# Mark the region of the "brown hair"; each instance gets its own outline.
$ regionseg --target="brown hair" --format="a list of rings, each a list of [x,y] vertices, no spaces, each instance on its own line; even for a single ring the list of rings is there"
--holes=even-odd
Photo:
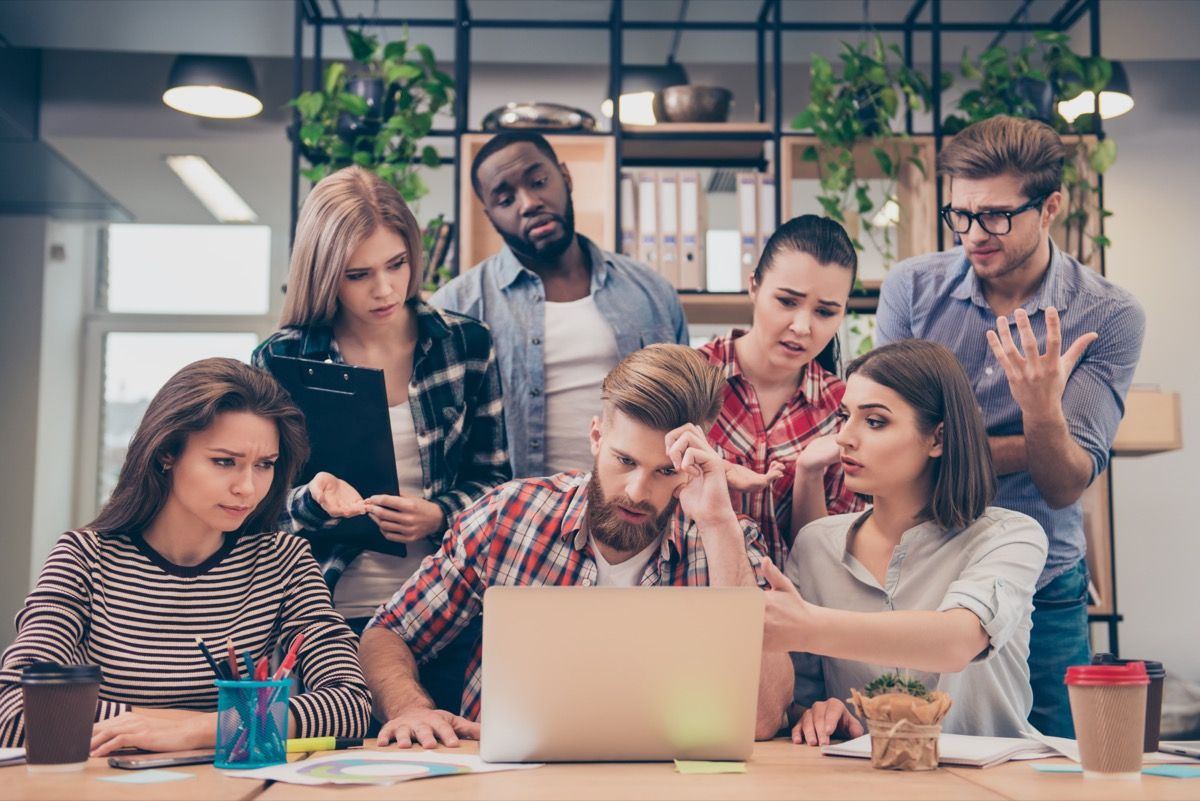
[[[614,408],[654,430],[667,432],[688,423],[696,424],[707,431],[716,420],[723,400],[725,380],[719,368],[709,363],[700,352],[684,345],[660,343],[651,345],[628,355],[606,376],[602,384],[601,395],[605,411]]]
[[[279,431],[279,451],[271,487],[263,501],[249,515],[237,533],[274,530],[285,503],[287,493],[308,456],[309,449],[302,413],[270,374],[231,358],[210,358],[191,363],[174,374],[152,398],[129,445],[115,489],[98,516],[87,528],[105,532],[141,533],[162,509],[171,491],[172,477],[162,469],[164,459],[176,458],[182,451],[189,434],[207,429],[221,412],[244,411],[274,421]]]
[[[322,179],[307,197],[299,216],[292,252],[285,300],[280,322],[281,327],[332,323],[337,310],[337,294],[344,271],[354,250],[383,224],[405,240],[411,273],[406,299],[411,299],[418,292],[423,276],[422,234],[415,217],[397,190],[373,173],[361,167],[351,165]]]
[[[931,434],[939,423],[943,424],[943,455],[935,460],[932,493],[925,513],[946,530],[958,530],[970,524],[982,514],[995,496],[996,478],[984,423],[969,379],[955,356],[942,345],[929,341],[908,339],[883,346],[856,359],[847,367],[847,377],[857,373],[896,392],[915,410],[921,433]]]
[[[1060,190],[1062,184],[1066,150],[1058,134],[1047,124],[1034,120],[998,115],[968,126],[947,142],[938,155],[938,169],[945,176],[981,179],[1010,174],[1022,179],[1022,192],[1030,199],[1046,196]]]
[[[850,286],[854,286],[857,274],[857,254],[852,242],[843,227],[832,219],[807,213],[787,221],[772,234],[765,245],[753,274],[754,284],[762,284],[764,274],[782,253],[802,253],[812,256],[820,265],[837,265],[850,270]],[[836,334],[814,360],[828,372],[836,375],[840,367],[840,349]]]

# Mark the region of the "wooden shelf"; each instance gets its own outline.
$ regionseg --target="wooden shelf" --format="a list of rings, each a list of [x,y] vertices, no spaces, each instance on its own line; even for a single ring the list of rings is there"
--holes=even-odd
[[[712,162],[725,161],[731,163],[765,163],[766,144],[772,136],[770,123],[663,123],[653,126],[631,125],[623,126],[623,162],[647,165],[657,163]]]
[[[896,198],[901,211],[895,234],[895,256],[897,260],[937,251],[937,218],[935,173],[936,155],[934,138],[930,136],[913,136],[909,141],[895,140],[887,142],[884,149],[895,163],[902,163],[896,186]],[[784,177],[781,209],[783,221],[794,216],[795,199],[791,180],[819,181],[819,162],[803,159],[809,147],[817,148],[818,157],[824,160],[816,136],[796,134],[782,137],[780,175]],[[872,179],[885,177],[873,151],[877,144],[865,141],[854,149],[856,172],[859,178]],[[847,227],[852,237],[858,237],[858,219],[850,215]],[[907,159],[915,155],[924,168],[924,172]]]

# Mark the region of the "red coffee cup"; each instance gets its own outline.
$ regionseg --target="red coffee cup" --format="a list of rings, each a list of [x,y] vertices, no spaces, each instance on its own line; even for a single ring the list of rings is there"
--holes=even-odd
[[[1143,662],[1133,662],[1123,665],[1086,665],[1068,667],[1065,683],[1068,687],[1071,709],[1085,778],[1141,778],[1142,750],[1146,710],[1147,688],[1150,682]]]

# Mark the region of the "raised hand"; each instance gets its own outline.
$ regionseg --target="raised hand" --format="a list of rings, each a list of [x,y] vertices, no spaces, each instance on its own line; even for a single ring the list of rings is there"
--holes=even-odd
[[[784,461],[772,460],[769,465],[766,473],[759,473],[748,467],[725,461],[725,471],[726,483],[730,489],[745,492],[755,492],[768,489],[773,482],[784,475],[786,468]]]
[[[791,580],[768,558],[763,558],[761,573],[771,586],[766,593],[766,606],[764,618],[764,634],[763,651],[803,651],[804,627],[810,605],[804,600]]]
[[[327,472],[318,472],[309,482],[308,489],[313,499],[333,518],[345,518],[359,516],[368,512],[367,506],[358,491],[348,483]]]
[[[1089,345],[1098,338],[1098,333],[1090,332],[1082,335],[1063,353],[1062,346],[1060,318],[1055,307],[1047,307],[1046,312],[1046,334],[1045,353],[1040,352],[1025,309],[1018,309],[1014,315],[1021,344],[1020,350],[1013,340],[1007,318],[1003,316],[997,317],[997,331],[987,331],[986,337],[993,354],[1004,370],[1014,399],[1026,417],[1045,418],[1061,413],[1062,396],[1068,379]]]

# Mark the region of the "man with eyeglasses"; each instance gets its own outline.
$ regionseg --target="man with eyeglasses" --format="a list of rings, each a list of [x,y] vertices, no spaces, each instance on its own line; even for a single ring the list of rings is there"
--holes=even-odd
[[[876,339],[880,344],[912,337],[934,340],[954,350],[972,381],[987,427],[998,480],[996,505],[1029,514],[1043,526],[1050,541],[1047,561],[1035,593],[1029,659],[1033,699],[1029,723],[1047,735],[1074,737],[1064,678],[1067,666],[1089,662],[1086,552],[1080,496],[1105,467],[1140,353],[1145,327],[1144,313],[1134,297],[1056,247],[1049,230],[1064,201],[1061,188],[1066,151],[1058,135],[1044,123],[999,115],[966,128],[944,146],[938,158],[939,172],[950,179],[950,199],[940,217],[962,243],[952,250],[913,258],[895,266],[884,282],[879,303]]]

